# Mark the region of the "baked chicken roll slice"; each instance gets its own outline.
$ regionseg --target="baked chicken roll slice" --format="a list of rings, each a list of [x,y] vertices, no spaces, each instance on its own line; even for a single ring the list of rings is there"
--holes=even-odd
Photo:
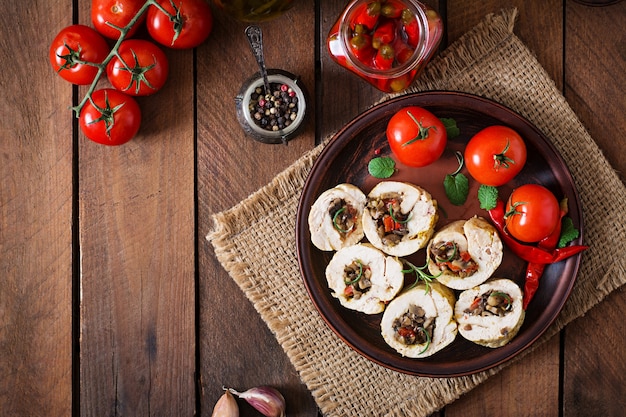
[[[383,181],[376,185],[368,195],[368,200],[363,213],[363,227],[365,235],[370,243],[374,246],[388,254],[401,257],[409,255],[426,246],[434,231],[435,225],[438,219],[437,203],[428,192],[420,187],[408,183],[392,181]]]
[[[428,263],[428,268],[431,274],[436,277],[438,281],[450,288],[458,290],[465,290],[481,284],[491,277],[501,263],[503,255],[503,245],[495,228],[485,220],[479,217],[474,217],[467,220],[458,220],[447,225],[435,234],[428,245],[427,252],[429,258]]]
[[[455,306],[455,317],[458,323],[459,331],[464,338],[480,345],[492,348],[502,347],[515,337],[523,323],[525,316],[525,312],[522,307],[522,292],[519,286],[512,280],[500,278],[491,280],[479,286],[462,292]]]
[[[368,244],[358,244],[340,249],[335,253],[327,266],[325,273],[328,285],[332,292],[333,297],[337,298],[343,307],[369,314],[376,314],[382,312],[389,301],[393,299],[402,288],[404,281],[403,264],[397,259],[387,255]]]
[[[413,358],[424,358],[432,355],[441,350],[453,342],[457,334],[457,325],[453,316],[455,298],[452,291],[439,283],[434,282],[428,285],[420,284],[400,295],[390,302],[383,314],[381,322],[381,331],[385,342],[403,356]]]
[[[359,243],[364,237],[362,222],[362,215],[367,199],[364,193],[355,185],[344,183],[323,192],[312,205],[308,220],[312,243],[319,249],[325,251],[331,251],[336,250]]]

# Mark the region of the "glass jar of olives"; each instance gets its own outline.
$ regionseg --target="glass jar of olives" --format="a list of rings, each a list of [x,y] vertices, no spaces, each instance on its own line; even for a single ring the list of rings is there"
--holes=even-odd
[[[331,57],[337,63],[361,77],[383,92],[398,92],[407,89],[432,57],[441,40],[443,32],[443,24],[437,12],[416,0],[353,0],[347,6],[331,29],[327,38],[327,47]]]
[[[257,22],[266,21],[277,17],[289,9],[294,5],[295,0],[213,0],[213,3],[220,9],[221,9],[237,20],[244,22]]]

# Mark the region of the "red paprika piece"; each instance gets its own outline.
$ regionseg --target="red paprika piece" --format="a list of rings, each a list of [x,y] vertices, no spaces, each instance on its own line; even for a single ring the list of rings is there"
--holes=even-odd
[[[504,228],[505,223],[504,218],[504,203],[498,199],[495,207],[488,211],[490,217],[494,225],[498,231],[502,240],[511,251],[524,260],[528,262],[526,270],[523,297],[523,309],[526,310],[530,302],[533,298],[539,286],[540,279],[547,264],[559,262],[580,253],[588,248],[588,246],[580,245],[574,245],[563,248],[556,248],[561,234],[561,221],[559,221],[557,226],[553,232],[542,240],[535,246],[527,245],[520,243],[509,235]],[[560,220],[567,214],[567,200],[563,200],[560,205]]]

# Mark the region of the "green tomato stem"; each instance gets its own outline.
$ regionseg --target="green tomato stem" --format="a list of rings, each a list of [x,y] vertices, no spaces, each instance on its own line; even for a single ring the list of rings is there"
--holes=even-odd
[[[120,36],[107,56],[101,63],[81,62],[83,64],[92,65],[98,67],[98,71],[88,90],[78,105],[72,107],[76,117],[78,118],[82,109],[86,103],[90,100],[92,95],[95,90],[100,79],[105,71],[107,64],[115,57],[119,57],[118,51],[121,44],[125,39],[130,30],[147,10],[149,6],[153,5],[165,14],[171,19],[175,17],[161,6],[158,2],[158,0],[147,0],[144,4],[137,12],[131,20],[125,27],[121,28],[114,25],[109,25],[120,31]]]

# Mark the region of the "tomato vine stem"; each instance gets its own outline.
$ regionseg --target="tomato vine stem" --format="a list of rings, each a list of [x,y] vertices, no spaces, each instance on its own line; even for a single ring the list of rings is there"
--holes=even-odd
[[[98,83],[106,69],[107,64],[115,57],[119,57],[118,51],[121,44],[125,39],[130,30],[139,20],[143,14],[147,11],[148,7],[152,5],[156,7],[165,14],[172,20],[177,18],[169,12],[155,0],[147,0],[135,15],[125,27],[121,28],[111,24],[110,26],[120,31],[120,35],[106,58],[100,63],[95,63],[86,61],[78,63],[92,65],[98,68],[98,70],[94,79],[81,101],[77,105],[72,107],[76,117],[79,117],[82,109],[86,103],[90,100],[92,95],[96,88]],[[172,0],[170,0],[176,11],[177,9],[174,5]]]

